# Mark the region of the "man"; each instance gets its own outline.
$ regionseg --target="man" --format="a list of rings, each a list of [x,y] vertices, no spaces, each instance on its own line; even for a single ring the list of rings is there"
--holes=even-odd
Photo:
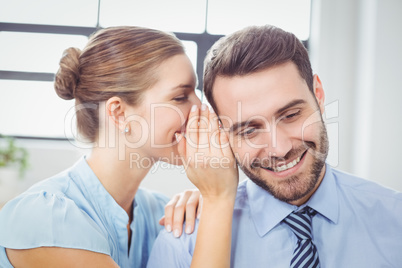
[[[292,34],[271,26],[245,28],[217,42],[211,50],[205,62],[204,89],[207,99],[219,116],[230,138],[230,145],[240,167],[249,178],[239,185],[234,210],[232,228],[231,267],[402,267],[402,194],[382,187],[372,182],[335,170],[325,163],[329,147],[326,130],[322,117],[324,110],[324,93],[322,84],[318,76],[312,73],[307,51],[299,40]],[[147,267],[189,267],[197,235],[186,235],[177,240],[170,234],[162,231],[155,244]]]

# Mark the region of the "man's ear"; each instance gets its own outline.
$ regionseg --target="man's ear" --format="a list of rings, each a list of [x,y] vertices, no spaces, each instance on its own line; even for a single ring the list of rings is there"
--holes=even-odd
[[[321,112],[321,114],[323,114],[325,109],[324,105],[325,99],[325,95],[321,81],[317,74],[315,74],[313,78],[313,84],[314,94],[316,98],[317,102]]]
[[[125,115],[126,103],[122,101],[122,99],[118,97],[112,97],[106,101],[106,114],[109,119],[109,121],[113,123],[114,124],[116,128],[118,128],[120,132],[124,132],[124,131],[127,126],[127,122],[125,122]]]

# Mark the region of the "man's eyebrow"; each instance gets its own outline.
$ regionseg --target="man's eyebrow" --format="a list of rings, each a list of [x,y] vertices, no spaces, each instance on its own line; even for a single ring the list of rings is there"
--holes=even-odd
[[[302,99],[297,99],[290,102],[284,106],[278,109],[275,113],[275,115],[278,115],[291,108],[298,105],[307,103],[306,102],[306,101]],[[230,127],[229,132],[232,133],[238,130],[238,129],[251,124],[253,122],[248,120],[246,121],[244,121],[237,123],[234,124]]]
[[[288,110],[288,109],[301,104],[305,104],[306,102],[305,100],[301,99],[295,99],[279,109],[275,112],[275,115],[279,115],[283,113],[284,111]]]

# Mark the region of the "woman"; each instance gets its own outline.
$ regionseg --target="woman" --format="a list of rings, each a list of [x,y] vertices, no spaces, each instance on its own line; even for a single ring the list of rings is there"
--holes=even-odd
[[[202,218],[198,236],[199,240],[193,262],[193,267],[202,267],[205,256],[210,254],[213,245],[223,251],[212,259],[217,267],[228,266],[230,242],[230,227],[238,176],[230,149],[220,145],[228,142],[227,138],[219,129],[216,115],[201,104],[195,93],[196,75],[180,41],[172,35],[155,30],[136,27],[116,27],[101,30],[91,37],[83,51],[72,48],[65,51],[55,81],[56,92],[62,99],[76,99],[77,126],[81,136],[94,144],[91,154],[83,158],[68,170],[38,184],[7,204],[0,213],[0,267],[145,267],[153,242],[160,229],[157,222],[162,214],[166,200],[163,196],[138,188],[141,182],[152,167],[149,163],[164,161],[177,165],[186,164],[187,175],[200,190],[203,197]],[[207,162],[212,156],[231,164],[221,168],[213,168]],[[220,230],[220,226],[209,232],[210,224],[223,221],[225,229]],[[202,167],[194,159],[201,153],[203,158]],[[230,210],[223,214],[216,209]]]

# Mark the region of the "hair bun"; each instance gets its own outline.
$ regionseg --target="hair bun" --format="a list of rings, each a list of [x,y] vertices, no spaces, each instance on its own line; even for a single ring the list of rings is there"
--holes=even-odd
[[[77,48],[67,48],[63,53],[63,55],[59,63],[60,66],[58,71],[56,74],[54,86],[56,92],[58,96],[64,99],[69,100],[74,99],[76,94],[75,93],[76,89],[79,79],[79,58],[81,54],[81,50]]]

